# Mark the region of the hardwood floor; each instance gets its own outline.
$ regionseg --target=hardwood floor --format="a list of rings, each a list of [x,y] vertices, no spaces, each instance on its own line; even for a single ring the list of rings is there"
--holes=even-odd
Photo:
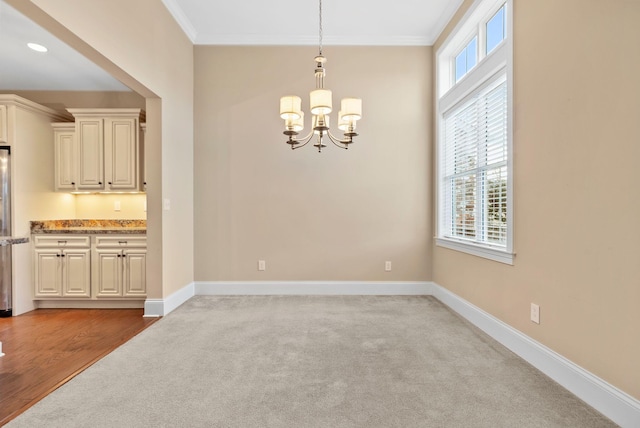
[[[16,317],[0,318],[0,340],[5,357],[0,357],[0,426],[5,424],[70,379],[153,323],[158,318],[143,318],[143,309],[40,309]]]

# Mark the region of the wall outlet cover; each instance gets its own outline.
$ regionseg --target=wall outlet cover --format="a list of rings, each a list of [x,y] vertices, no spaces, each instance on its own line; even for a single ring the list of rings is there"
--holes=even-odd
[[[540,324],[540,309],[539,305],[532,303],[531,304],[531,308],[530,317],[531,321],[537,324]]]

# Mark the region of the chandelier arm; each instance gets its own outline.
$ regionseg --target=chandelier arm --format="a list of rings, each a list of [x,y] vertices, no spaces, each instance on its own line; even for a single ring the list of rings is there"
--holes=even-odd
[[[348,149],[348,144],[352,142],[352,141],[348,139],[346,140],[341,140],[333,136],[329,130],[327,130],[326,134],[327,134],[332,143],[338,147],[344,149]]]
[[[289,141],[290,141],[298,143],[298,145],[291,144],[292,150],[294,150],[303,147],[308,144],[311,140],[314,134],[313,129],[308,135],[303,138],[297,139],[299,138],[291,138],[290,136]]]

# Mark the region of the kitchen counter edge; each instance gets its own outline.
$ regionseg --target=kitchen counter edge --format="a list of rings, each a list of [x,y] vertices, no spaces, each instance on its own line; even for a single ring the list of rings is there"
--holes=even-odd
[[[91,234],[114,234],[123,235],[127,234],[138,235],[146,235],[146,229],[138,228],[61,228],[59,229],[40,229],[31,231],[32,235],[39,234],[84,234],[82,235]]]

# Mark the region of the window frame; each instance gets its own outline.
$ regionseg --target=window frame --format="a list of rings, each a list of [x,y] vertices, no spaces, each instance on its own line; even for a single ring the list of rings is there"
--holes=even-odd
[[[435,242],[438,246],[512,265],[514,260],[513,237],[514,233],[513,222],[514,207],[513,190],[513,29],[513,0],[476,0],[471,6],[438,50],[436,56],[436,166],[435,170],[436,178],[436,233]],[[445,235],[447,222],[445,218],[446,206],[442,190],[443,170],[443,154],[445,116],[479,92],[484,87],[502,76],[506,76],[507,98],[507,232],[505,246],[474,242]],[[486,54],[486,25],[504,5],[505,9],[505,38],[490,52]],[[467,45],[477,35],[477,64],[456,82],[455,77],[455,58]]]

